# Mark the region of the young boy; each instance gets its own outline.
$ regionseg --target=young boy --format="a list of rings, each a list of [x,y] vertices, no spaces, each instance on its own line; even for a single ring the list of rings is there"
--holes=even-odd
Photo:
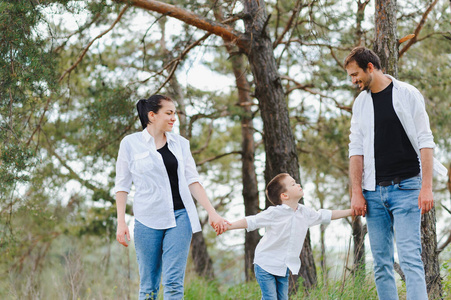
[[[302,189],[288,173],[281,173],[273,178],[268,184],[266,190],[267,198],[275,205],[256,215],[248,216],[229,225],[228,230],[245,228],[249,231],[264,227],[266,228],[266,233],[256,247],[254,261],[254,271],[262,292],[262,300],[288,300],[288,281],[289,269],[294,274],[298,274],[301,264],[299,256],[301,252],[306,234],[309,227],[320,224],[327,224],[336,219],[351,216],[351,209],[343,210],[328,210],[322,209],[316,211],[298,203],[304,194]]]

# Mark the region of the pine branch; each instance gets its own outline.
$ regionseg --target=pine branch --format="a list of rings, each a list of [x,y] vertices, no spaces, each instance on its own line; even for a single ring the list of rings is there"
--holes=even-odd
[[[423,14],[421,19],[416,28],[414,32],[415,36],[411,39],[409,41],[403,48],[399,53],[398,59],[402,57],[402,56],[411,46],[417,42],[418,42],[418,36],[424,25],[430,12],[432,11],[433,7],[437,4],[438,0],[434,0],[429,6]]]
[[[68,74],[77,67],[77,65],[81,62],[91,46],[95,41],[99,39],[113,29],[118,22],[119,22],[123,15],[129,7],[127,4],[121,11],[116,19],[113,23],[108,29],[101,33],[92,40],[85,48],[80,55],[75,63],[62,74],[58,80],[58,82],[61,82],[67,74]]]

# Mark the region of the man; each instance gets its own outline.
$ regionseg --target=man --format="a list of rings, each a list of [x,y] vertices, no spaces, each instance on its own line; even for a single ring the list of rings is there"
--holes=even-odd
[[[432,179],[433,169],[441,173],[446,170],[433,156],[434,142],[422,96],[416,88],[382,73],[379,57],[372,51],[364,47],[357,47],[351,51],[345,61],[345,68],[353,83],[357,85],[362,92],[357,98],[353,106],[349,150],[350,164],[349,168],[352,192],[351,207],[354,215],[367,216],[367,223],[374,264],[375,280],[379,298],[385,300],[398,299],[393,267],[394,259],[394,241],[396,240],[398,255],[401,267],[406,277],[407,299],[427,299],[424,269],[421,257],[421,236],[420,232],[421,214],[427,213],[433,206]]]

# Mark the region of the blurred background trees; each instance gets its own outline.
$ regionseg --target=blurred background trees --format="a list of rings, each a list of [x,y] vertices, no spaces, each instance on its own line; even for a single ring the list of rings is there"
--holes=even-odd
[[[134,298],[137,280],[134,252],[115,244],[114,168],[119,142],[126,135],[141,129],[134,110],[136,101],[155,93],[170,95],[178,104],[178,132],[190,139],[193,153],[207,191],[218,211],[231,220],[257,212],[267,206],[263,192],[266,181],[278,172],[287,171],[300,180],[308,193],[303,201],[316,208],[345,208],[349,206],[347,145],[352,103],[358,92],[351,85],[342,66],[343,58],[356,45],[375,46],[377,5],[384,5],[384,1],[204,1],[51,1],[24,0],[0,2],[0,140],[0,246],[3,254],[0,260],[0,296],[13,298],[94,297],[100,293],[105,298]],[[451,13],[448,0],[423,1],[398,1],[395,15],[397,40],[413,32],[416,36],[401,44],[394,43],[399,51],[397,61],[398,78],[414,85],[423,93],[437,147],[435,153],[442,163],[450,165]],[[260,233],[228,233],[215,240],[213,230],[206,228],[192,240],[192,268],[197,275],[230,283],[239,278],[252,279],[252,256]],[[337,263],[331,253],[329,228],[321,228],[318,240],[306,241],[303,255],[302,283],[309,288],[317,283],[317,271],[322,281],[328,281],[327,272]],[[439,255],[441,263],[449,259],[450,196],[448,178],[437,178],[434,185]],[[358,218],[341,224],[354,244],[353,262],[342,260],[344,278],[371,258],[365,252],[365,220]],[[214,268],[224,270],[223,274],[235,274],[234,280],[219,274]],[[109,290],[95,283],[101,275]],[[245,246],[231,246],[230,240],[243,242]],[[205,215],[201,213],[201,221],[206,224]]]

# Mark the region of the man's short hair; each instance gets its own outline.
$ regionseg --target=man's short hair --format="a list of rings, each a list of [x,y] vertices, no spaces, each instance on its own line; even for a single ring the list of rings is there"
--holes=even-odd
[[[281,173],[277,175],[276,175],[268,184],[266,188],[266,197],[267,195],[269,201],[274,205],[279,205],[282,203],[281,200],[281,194],[287,191],[287,188],[283,181],[287,176],[291,176],[287,173]]]
[[[381,65],[380,58],[371,50],[365,47],[360,46],[353,49],[350,53],[346,58],[344,62],[344,67],[346,68],[351,62],[355,61],[359,67],[365,71],[367,70],[368,64],[368,63],[372,63],[375,68],[379,70],[381,70]]]

